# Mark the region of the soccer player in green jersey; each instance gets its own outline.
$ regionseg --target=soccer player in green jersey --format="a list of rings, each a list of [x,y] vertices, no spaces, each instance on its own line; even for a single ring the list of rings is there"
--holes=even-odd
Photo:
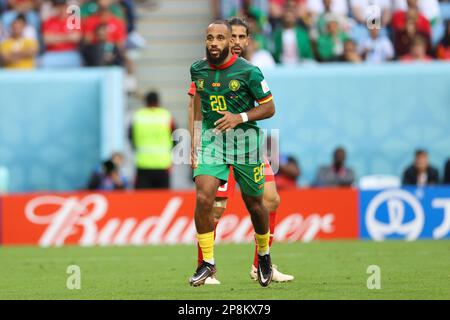
[[[217,188],[227,181],[231,165],[236,179],[241,188],[243,199],[250,214],[255,231],[255,238],[258,244],[258,281],[263,286],[268,286],[272,279],[272,268],[269,250],[269,213],[263,204],[264,176],[264,163],[260,144],[263,137],[255,121],[273,117],[275,108],[270,90],[260,70],[245,60],[232,53],[230,48],[232,44],[231,27],[227,21],[218,20],[209,25],[206,32],[206,59],[195,62],[191,67],[191,78],[196,87],[194,119],[197,123],[201,120],[201,137],[198,141],[198,130],[194,131],[193,146],[193,154],[198,164],[194,171],[194,177],[197,191],[195,217],[198,242],[203,254],[203,262],[189,280],[190,284],[196,286],[204,284],[205,280],[216,273],[214,257],[214,224],[212,209]],[[254,101],[258,102],[260,106],[254,107]]]

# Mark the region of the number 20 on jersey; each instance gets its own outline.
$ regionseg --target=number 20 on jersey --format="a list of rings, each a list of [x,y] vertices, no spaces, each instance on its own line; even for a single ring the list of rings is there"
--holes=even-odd
[[[211,109],[214,111],[225,111],[227,110],[227,106],[225,98],[223,95],[211,95],[210,97],[210,101]]]

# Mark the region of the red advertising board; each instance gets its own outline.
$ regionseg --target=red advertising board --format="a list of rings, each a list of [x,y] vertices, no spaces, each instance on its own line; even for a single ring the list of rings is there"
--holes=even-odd
[[[46,246],[60,246],[65,244],[92,245],[132,245],[194,243],[196,234],[193,216],[195,205],[195,193],[191,191],[182,192],[166,191],[137,191],[135,192],[34,194],[5,196],[0,200],[2,216],[1,226],[2,244],[7,245],[17,245],[22,244]],[[343,239],[358,238],[357,207],[357,192],[353,190],[326,189],[316,190],[302,189],[298,190],[280,192],[281,204],[278,212],[275,239],[279,241],[310,241],[314,239]],[[229,200],[227,211],[219,222],[217,233],[217,242],[247,242],[253,239],[253,228],[248,214],[238,193]]]

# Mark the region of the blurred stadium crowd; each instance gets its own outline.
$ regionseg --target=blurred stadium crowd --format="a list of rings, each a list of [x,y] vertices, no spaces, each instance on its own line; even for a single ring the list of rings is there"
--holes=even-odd
[[[433,0],[279,0],[257,1],[246,0],[236,1],[216,3],[216,16],[225,18],[236,15],[247,17],[250,27],[253,40],[247,53],[247,58],[260,67],[269,67],[276,63],[291,64],[310,62],[347,62],[356,63],[363,62],[378,63],[392,60],[409,61],[429,61],[435,59],[450,60],[450,13],[448,0],[443,1]]]
[[[245,16],[249,24],[252,37],[246,57],[261,67],[272,67],[275,63],[292,64],[303,62],[383,62],[391,60],[410,61],[414,60],[427,61],[434,59],[450,60],[450,2],[446,0],[271,0],[264,1],[238,0],[224,1],[213,0],[216,17]],[[2,66],[6,68],[29,69],[35,68],[119,65],[126,67],[128,74],[133,74],[133,66],[126,53],[129,48],[142,47],[146,42],[136,31],[135,0],[81,0],[72,2],[80,7],[80,20],[76,21],[75,12],[69,6],[73,3],[67,0],[0,0],[0,47]]]
[[[145,43],[144,39],[135,31],[136,17],[134,0],[82,0],[78,1],[58,0],[0,0],[0,43],[1,63],[4,68],[18,69],[49,68],[63,68],[87,66],[108,66],[115,65],[125,67],[128,75],[133,75],[133,66],[131,60],[127,56],[127,49],[142,47]]]

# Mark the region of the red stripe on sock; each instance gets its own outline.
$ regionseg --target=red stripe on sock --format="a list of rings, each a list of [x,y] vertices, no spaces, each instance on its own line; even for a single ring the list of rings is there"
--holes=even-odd
[[[271,247],[273,240],[274,236],[273,236],[275,231],[276,219],[276,211],[271,211],[269,217],[269,222],[270,234],[271,234],[269,242],[269,247]]]

